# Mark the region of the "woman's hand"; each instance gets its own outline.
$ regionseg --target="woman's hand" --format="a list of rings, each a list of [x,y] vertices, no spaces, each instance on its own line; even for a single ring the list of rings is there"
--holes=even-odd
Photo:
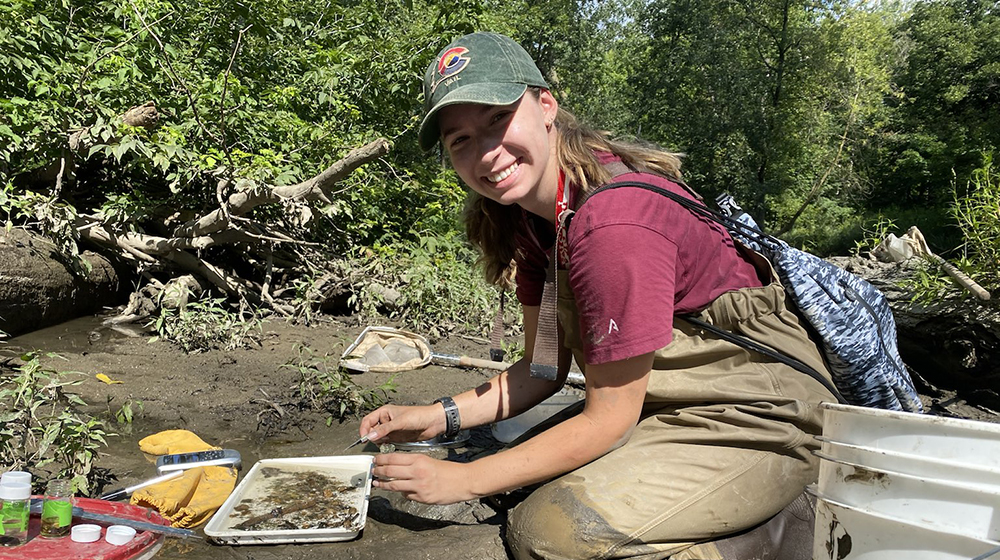
[[[373,485],[381,489],[399,492],[408,499],[427,504],[449,504],[477,498],[471,491],[471,479],[466,472],[468,464],[437,460],[418,453],[393,453],[377,455],[375,461]]]
[[[360,426],[359,435],[368,437],[369,441],[404,442],[420,441],[430,439],[444,432],[446,427],[446,421],[443,406],[438,403],[425,406],[408,406],[386,405],[377,409],[363,418]]]

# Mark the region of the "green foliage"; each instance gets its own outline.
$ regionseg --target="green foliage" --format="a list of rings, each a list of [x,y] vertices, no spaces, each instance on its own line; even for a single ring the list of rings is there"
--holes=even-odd
[[[874,225],[863,228],[864,237],[860,240],[856,242],[855,247],[852,252],[852,256],[860,256],[864,253],[869,253],[877,247],[892,233],[898,229],[896,224],[890,219],[880,215]]]
[[[65,389],[80,383],[80,379],[72,380],[70,372],[57,372],[42,366],[40,354],[32,352],[21,357],[23,364],[0,378],[0,451],[0,463],[11,469],[29,470],[35,474],[40,483],[49,478],[70,478],[76,489],[84,493],[89,492],[89,479],[100,448],[106,446],[106,437],[110,435],[104,423],[81,410],[87,404],[78,396]],[[46,354],[47,359],[60,358],[54,354]]]
[[[916,303],[933,304],[957,293],[957,288],[953,282],[945,276],[937,267],[931,266],[929,262],[925,262],[922,266],[918,267],[913,276],[903,282],[902,286],[913,294],[911,300]]]
[[[162,337],[178,345],[186,352],[195,353],[213,349],[231,350],[260,345],[262,325],[262,320],[255,315],[232,311],[227,306],[225,298],[207,298],[201,301],[188,302],[183,308],[173,309],[161,306],[160,315],[149,323],[159,335],[150,340],[153,342]]]
[[[318,4],[301,0],[233,3],[229,0],[163,2],[153,1],[86,0],[76,3],[21,1],[0,6],[0,183],[18,191],[40,192],[80,214],[96,214],[111,222],[144,227],[162,209],[201,211],[215,202],[217,178],[230,177],[282,185],[310,178],[352,148],[381,135],[412,138],[420,75],[434,53],[455,35],[469,31],[483,8],[479,2],[360,2]],[[375,242],[388,231],[409,231],[423,208],[438,199],[437,188],[454,188],[455,182],[435,183],[436,165],[408,141],[382,162],[383,167],[355,174],[344,181],[341,197],[318,211],[337,219],[316,221],[310,233],[336,251]],[[157,126],[147,128],[125,125],[121,117],[129,108],[153,101],[160,116]],[[71,231],[51,231],[71,243],[76,241]],[[35,214],[25,212],[11,216],[22,223]],[[265,216],[281,210],[263,208],[257,212]],[[62,190],[53,188],[58,176],[63,182]]]
[[[401,262],[402,297],[400,304],[402,311],[398,316],[405,324],[425,327],[446,324],[452,324],[473,330],[488,323],[496,308],[498,297],[497,291],[486,283],[473,267],[474,253],[456,236],[427,236],[419,238],[419,243],[411,246]]]
[[[319,247],[309,266],[283,272],[298,297],[299,318],[310,321],[331,257],[341,257],[378,280],[355,290],[354,306],[367,315],[383,311],[416,327],[448,323],[482,330],[487,324],[495,294],[475,280],[456,220],[463,198],[457,178],[416,147],[421,75],[438,50],[457,36],[480,29],[509,33],[535,58],[562,103],[591,123],[686,153],[685,179],[707,198],[730,191],[766,229],[822,254],[849,250],[865,240],[864,226],[882,215],[901,225],[912,223],[942,242],[955,234],[942,225],[955,185],[966,183],[1000,141],[997,91],[1000,14],[992,1],[960,0],[854,2],[685,0],[417,0],[361,0],[320,4],[298,0],[19,1],[0,4],[0,208],[5,227],[30,226],[48,232],[77,268],[78,217],[95,216],[118,229],[150,232],[215,207],[219,179],[285,186],[309,178],[353,148],[381,135],[394,140],[393,153],[346,178],[332,200],[314,206],[270,205],[254,209],[253,219],[281,226]],[[129,126],[121,117],[128,109],[152,101],[160,114],[156,127]]]
[[[136,416],[141,416],[144,411],[144,402],[140,400],[127,399],[115,410],[112,406],[113,396],[108,395],[107,400],[107,410],[109,418],[113,418],[118,425],[126,434],[131,433],[133,422]]]
[[[76,212],[74,207],[51,197],[29,190],[16,189],[9,181],[0,192],[0,211],[6,213],[5,229],[9,231],[16,222],[35,229],[46,235],[54,241],[60,254],[66,257],[72,267],[79,272],[89,272],[91,264],[80,257],[77,243],[79,236],[75,226]]]
[[[1000,140],[1000,112],[995,84],[1000,75],[1000,68],[995,55],[1000,44],[1000,16],[994,2],[975,0],[927,0],[914,3],[911,14],[900,26],[901,48],[906,48],[906,58],[895,76],[898,95],[893,100],[893,122],[889,134],[879,141],[881,155],[876,172],[878,179],[884,186],[880,195],[895,202],[944,207],[950,202],[948,186],[955,176],[958,184],[966,184],[974,170],[982,166],[981,153],[995,150]]]
[[[962,259],[958,266],[989,290],[996,290],[1000,285],[1000,277],[997,272],[1000,268],[1000,173],[994,168],[992,154],[988,154],[984,157],[985,162],[983,166],[973,171],[966,197],[956,199],[952,207],[952,214],[962,232],[964,238]]]
[[[396,391],[394,377],[372,389],[361,387],[352,380],[348,373],[339,367],[337,359],[326,354],[319,356],[312,349],[301,345],[297,347],[298,356],[295,361],[281,366],[295,370],[300,374],[298,386],[299,395],[310,408],[328,413],[327,425],[331,424],[334,419],[343,420],[348,413],[357,417],[386,403],[388,393]]]
[[[370,319],[384,314],[416,331],[434,330],[440,332],[457,329],[487,334],[499,302],[499,293],[495,287],[488,285],[474,265],[475,253],[456,233],[446,235],[428,235],[420,237],[418,243],[401,243],[388,247],[381,247],[359,260],[355,268],[367,271],[376,280],[354,294],[350,302],[362,318]],[[392,294],[392,301],[387,301],[387,294]],[[515,321],[514,317],[508,317],[508,321]]]

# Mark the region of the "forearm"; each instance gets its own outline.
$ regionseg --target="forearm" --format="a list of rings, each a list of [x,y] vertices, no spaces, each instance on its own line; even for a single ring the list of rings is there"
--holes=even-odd
[[[476,461],[469,464],[470,493],[479,496],[484,496],[548,480],[580,467],[607,453],[626,437],[638,422],[644,399],[652,362],[652,353],[613,363],[588,367],[586,405],[582,413],[558,424],[516,447]]]
[[[563,376],[555,382],[532,378],[529,373],[530,360],[526,358],[515,363],[506,371],[480,386],[474,389],[455,396],[454,400],[459,408],[462,428],[467,428],[495,422],[521,413],[555,393],[561,387]]]
[[[585,414],[580,414],[557,425],[518,446],[478,460],[468,464],[471,492],[478,497],[487,496],[546,481],[576,469],[602,456],[615,447],[623,435],[618,430],[610,431]]]

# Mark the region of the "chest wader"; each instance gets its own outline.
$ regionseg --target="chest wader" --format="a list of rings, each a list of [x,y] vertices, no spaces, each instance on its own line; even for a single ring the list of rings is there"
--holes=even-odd
[[[783,363],[744,348],[683,321],[674,321],[673,342],[656,351],[640,420],[626,443],[596,460],[540,487],[510,513],[506,535],[513,555],[519,559],[609,559],[614,558],[740,560],[748,559],[807,560],[812,549],[812,513],[802,489],[817,478],[818,460],[810,453],[816,446],[812,436],[821,433],[820,402],[836,400],[820,382]],[[775,281],[768,286],[731,291],[720,296],[697,317],[709,323],[762,342],[830,376],[818,350],[795,315],[785,307],[785,290]],[[571,349],[579,364],[585,364],[576,304],[565,271],[558,272],[558,319],[564,330],[563,344]]]

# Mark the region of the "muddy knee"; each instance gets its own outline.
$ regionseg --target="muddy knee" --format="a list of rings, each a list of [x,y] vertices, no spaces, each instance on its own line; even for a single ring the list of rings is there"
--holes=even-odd
[[[553,560],[560,559],[584,560],[603,556],[606,552],[624,541],[627,537],[614,530],[601,514],[579,500],[572,488],[553,482],[537,490],[526,500],[509,513],[507,529],[507,540],[514,558],[518,560],[539,559]]]

